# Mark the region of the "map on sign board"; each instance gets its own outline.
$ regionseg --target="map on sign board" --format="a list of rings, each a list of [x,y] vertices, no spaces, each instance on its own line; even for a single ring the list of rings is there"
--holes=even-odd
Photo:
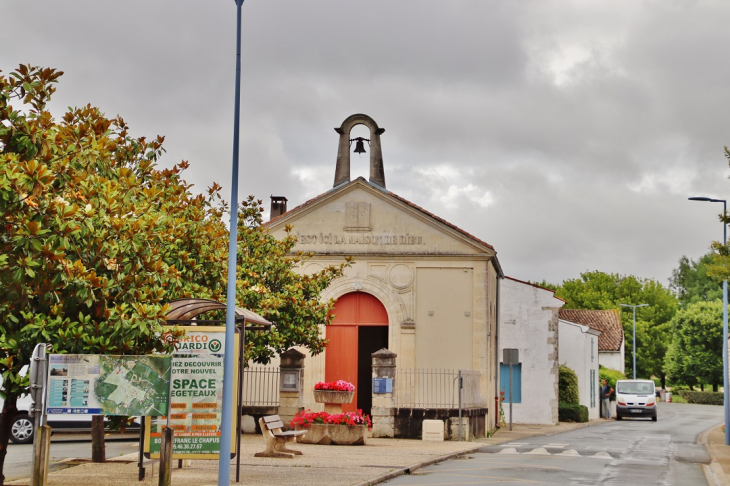
[[[49,372],[47,410],[47,414],[93,414],[131,416],[158,415],[166,414],[168,409],[168,395],[170,390],[171,356],[118,356],[96,355],[49,355]]]

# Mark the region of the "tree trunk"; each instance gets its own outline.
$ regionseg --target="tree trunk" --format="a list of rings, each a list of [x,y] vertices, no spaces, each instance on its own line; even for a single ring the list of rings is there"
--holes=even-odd
[[[689,390],[692,391],[694,391],[694,387],[691,383],[690,385],[687,386],[689,386]]]
[[[704,392],[704,384],[700,384],[700,391]]]
[[[661,374],[661,388],[665,390],[666,390],[666,376],[665,374]]]
[[[718,392],[719,390],[719,384],[717,383],[713,383],[712,388],[713,386],[713,392]]]
[[[105,462],[105,447],[104,424],[104,417],[100,415],[94,415],[92,418],[92,429],[91,433],[92,445],[92,462],[97,463],[101,463]]]
[[[4,485],[5,478],[4,473],[4,462],[6,457],[7,449],[10,437],[12,423],[17,413],[17,397],[9,395],[5,400],[2,412],[0,416],[0,486]]]

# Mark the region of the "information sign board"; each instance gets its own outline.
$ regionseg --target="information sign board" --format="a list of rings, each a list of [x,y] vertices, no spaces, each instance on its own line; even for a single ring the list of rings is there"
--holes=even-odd
[[[220,442],[223,388],[223,369],[225,342],[225,327],[203,326],[178,326],[186,331],[185,335],[176,345],[176,350],[172,356],[171,401],[169,423],[174,432],[173,445],[173,459],[218,459],[220,451]],[[146,417],[144,452],[150,457],[155,458],[159,457],[162,430],[167,424],[167,416]],[[236,367],[234,371],[234,411],[236,406],[238,374],[238,360],[235,358]],[[235,454],[235,438],[236,426],[232,427],[231,454]],[[239,347],[237,339],[233,351],[238,354]]]
[[[168,395],[170,388],[171,357],[166,355],[119,356],[97,355],[64,355],[50,355],[48,361],[48,393],[46,403],[46,411],[47,415],[62,414],[78,414],[134,416],[166,414],[168,409]]]

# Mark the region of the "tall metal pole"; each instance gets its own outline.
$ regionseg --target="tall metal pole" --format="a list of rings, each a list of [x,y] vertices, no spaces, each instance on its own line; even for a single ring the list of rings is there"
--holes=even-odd
[[[723,388],[725,435],[725,445],[730,445],[730,385],[728,365],[728,312],[727,289],[727,280],[723,280]],[[692,197],[688,199],[693,201],[714,202],[723,202],[723,218],[727,213],[727,200],[704,197]],[[723,244],[727,246],[727,224],[723,220]]]
[[[633,340],[632,338],[633,344],[633,379],[636,380],[636,375],[637,377],[636,370],[636,318],[635,320],[636,314],[636,307],[634,306],[632,310],[633,310]]]
[[[650,304],[640,304],[636,305],[628,304],[622,304],[618,304],[622,307],[631,307],[633,310],[633,354],[633,379],[636,379],[636,307],[645,307]]]
[[[727,279],[723,280],[723,372],[724,404],[725,441],[725,446],[730,445],[730,402],[729,398],[730,388],[730,383],[728,369],[728,320]],[[727,245],[727,225],[723,220],[723,244]],[[727,204],[725,200],[723,202],[723,217],[725,217],[727,212]]]
[[[237,231],[239,152],[240,102],[241,40],[241,8],[244,0],[234,0],[237,7],[236,62],[235,96],[234,107],[234,123],[232,169],[232,183],[230,207],[229,251],[227,293],[224,368],[220,446],[218,478],[218,486],[228,486],[230,482],[230,459],[232,416],[235,330]]]

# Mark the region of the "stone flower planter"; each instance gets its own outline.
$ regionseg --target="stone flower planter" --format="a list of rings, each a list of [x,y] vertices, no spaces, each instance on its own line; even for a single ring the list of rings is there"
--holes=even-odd
[[[327,403],[342,404],[351,403],[353,399],[354,395],[354,391],[342,391],[320,390],[313,390],[314,394],[315,402],[320,403]]]
[[[297,437],[297,442],[301,443],[325,445],[364,445],[366,440],[367,430],[367,426],[363,425],[352,427],[345,425],[323,424],[310,424],[310,427],[295,426],[296,431],[303,430],[308,432],[304,435]]]

